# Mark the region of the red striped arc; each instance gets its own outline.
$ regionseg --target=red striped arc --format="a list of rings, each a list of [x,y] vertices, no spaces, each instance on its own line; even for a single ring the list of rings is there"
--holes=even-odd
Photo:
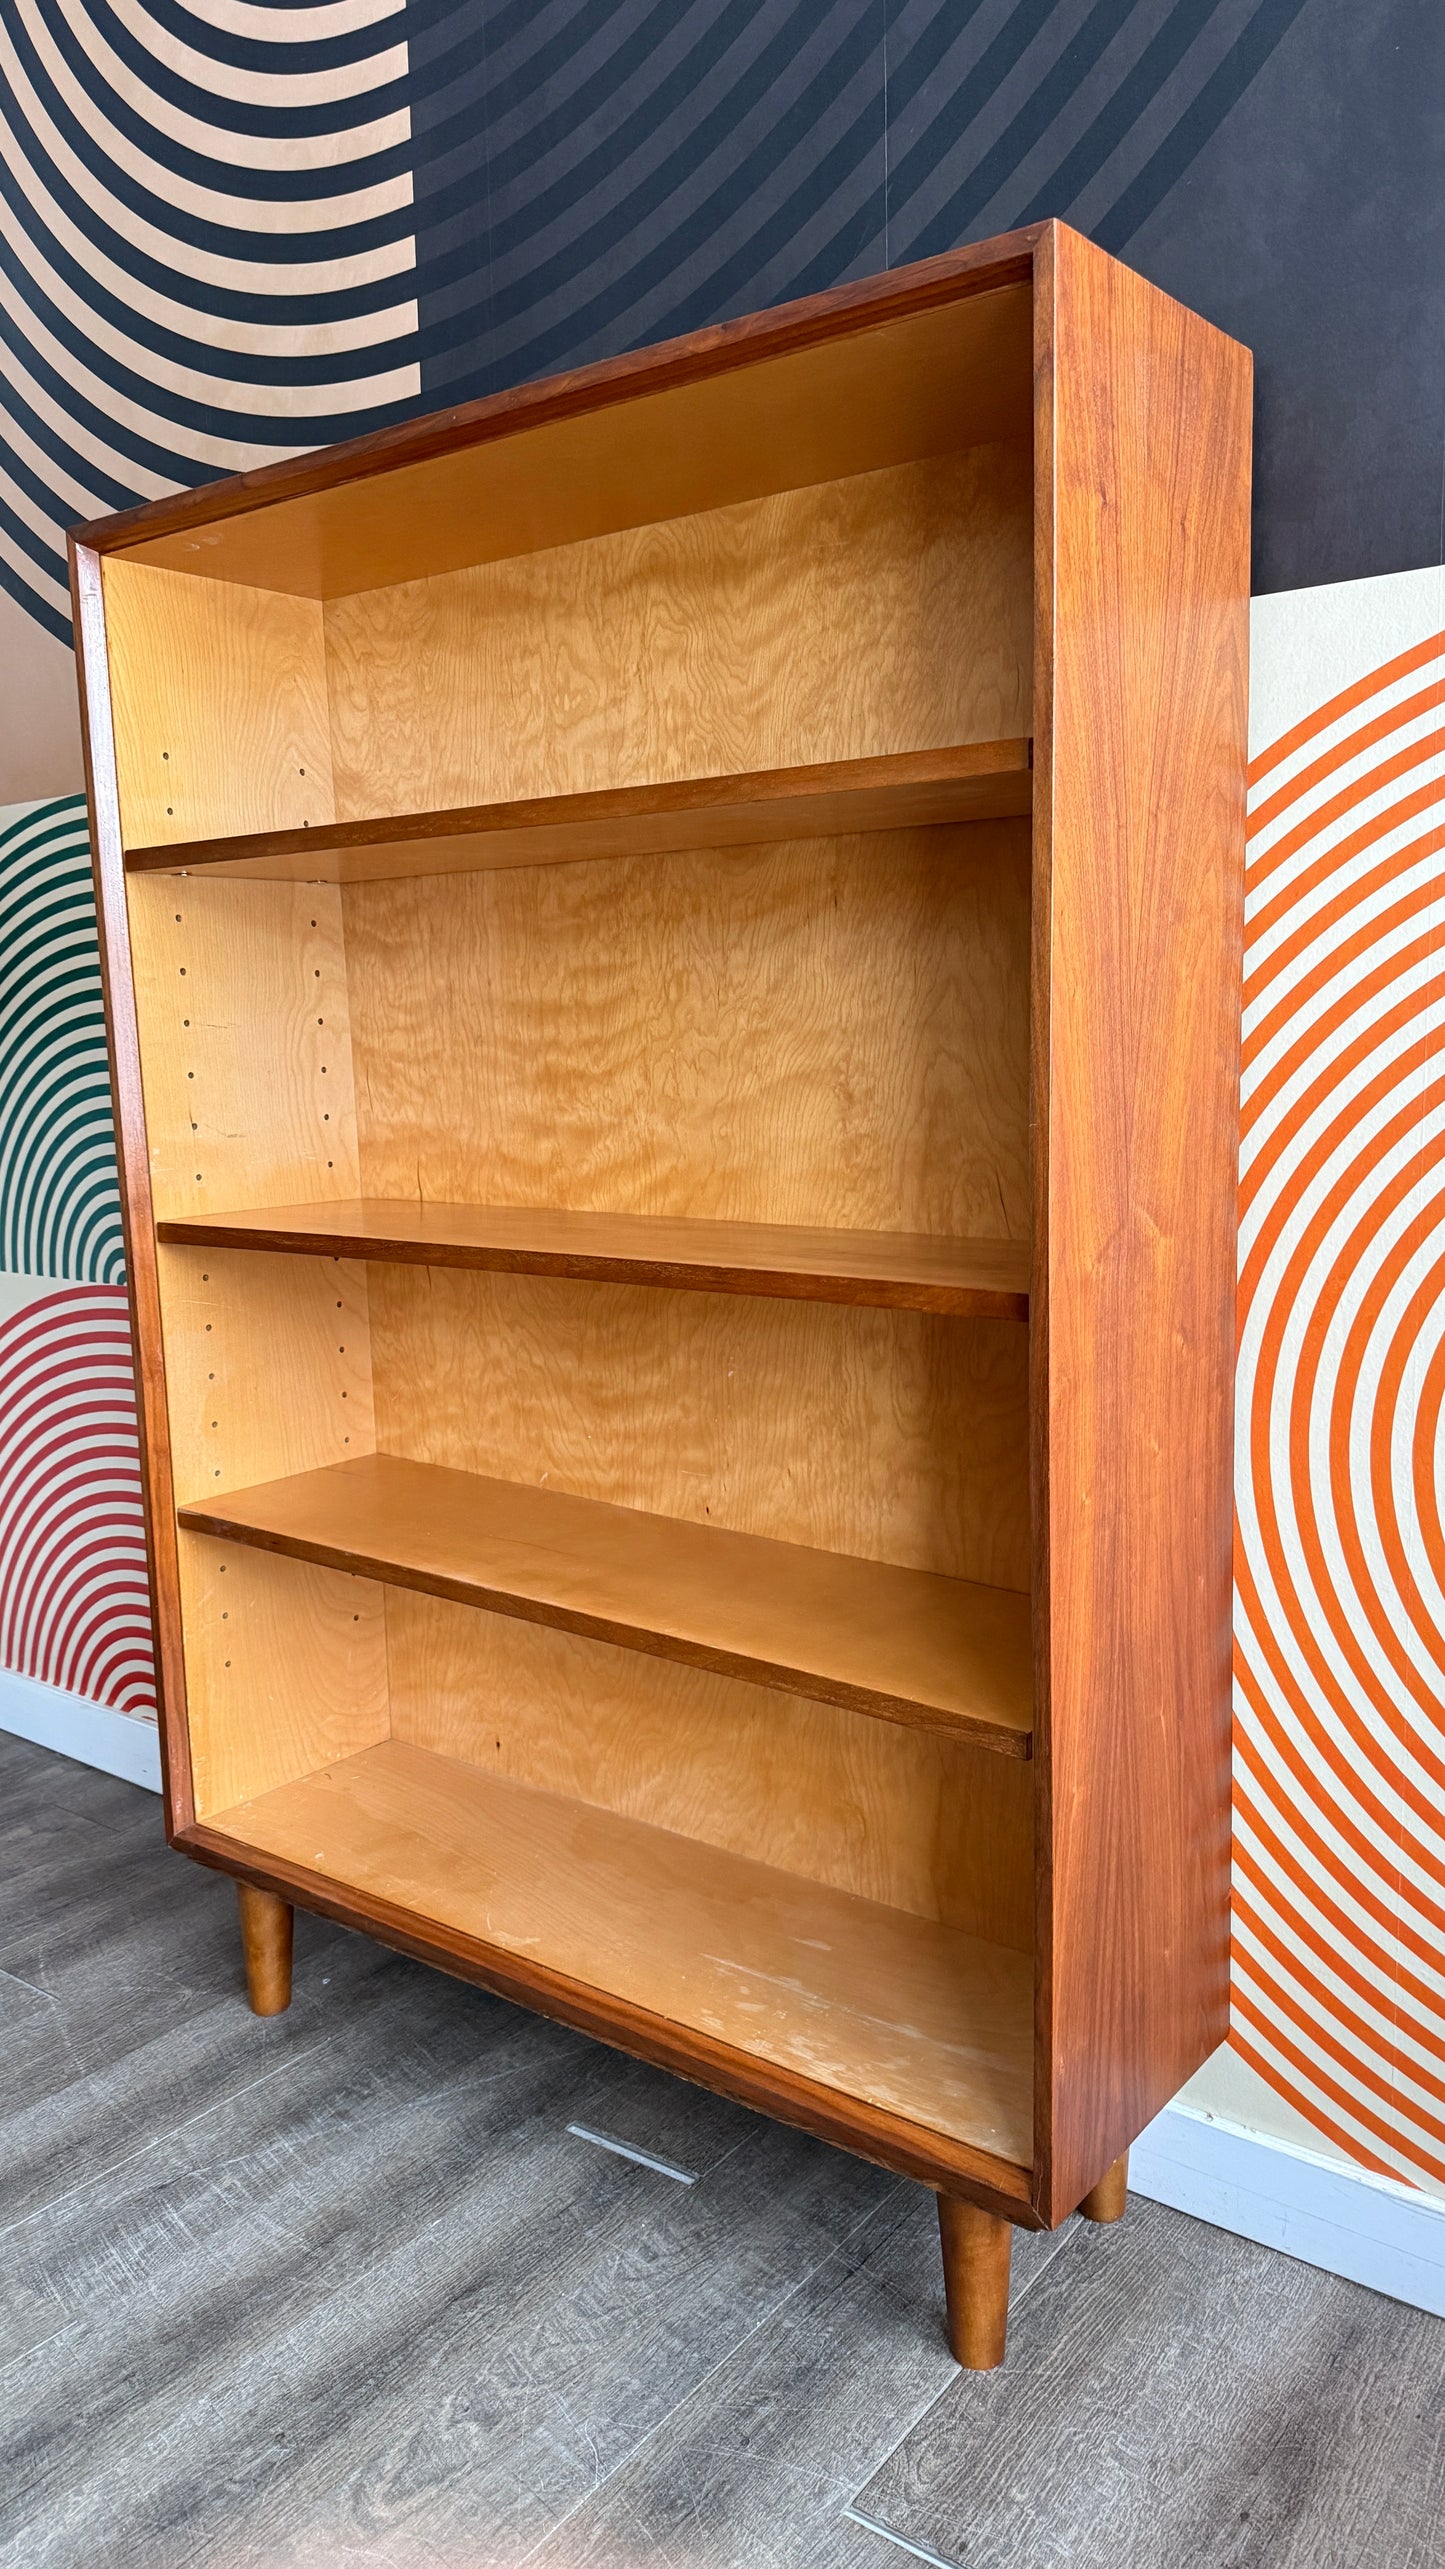
[[[132,1358],[126,1295],[122,1288],[82,1285],[42,1294],[0,1325],[0,1665],[129,1714],[155,1715],[156,1703]]]

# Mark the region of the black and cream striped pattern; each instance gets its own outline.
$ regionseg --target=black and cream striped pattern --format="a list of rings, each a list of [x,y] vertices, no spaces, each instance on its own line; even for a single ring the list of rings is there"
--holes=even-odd
[[[0,581],[51,633],[68,638],[61,541],[67,523],[207,478],[1057,212],[1140,260],[1139,231],[1190,170],[1302,12],[1336,12],[1343,0],[300,0],[0,0]]]
[[[401,0],[319,0],[316,6],[257,5],[257,0],[5,0],[0,10],[0,140],[5,206],[0,269],[0,579],[52,633],[69,638],[61,535],[76,520],[363,429],[414,409],[420,397],[407,52]]]
[[[433,400],[476,394],[1057,214],[1121,251],[1207,143],[1309,0],[771,0],[409,0],[423,374]]]

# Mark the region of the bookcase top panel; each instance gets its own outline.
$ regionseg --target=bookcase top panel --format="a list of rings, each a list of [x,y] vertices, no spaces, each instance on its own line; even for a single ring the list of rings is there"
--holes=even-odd
[[[233,478],[190,496],[180,525],[165,526],[165,503],[80,533],[130,561],[294,595],[329,600],[1029,433],[1032,419],[1032,293],[1014,261],[981,268],[958,259],[949,297],[910,310],[909,270],[859,302],[846,297],[806,304],[769,316],[756,345],[745,322],[537,386],[331,453],[321,484],[257,505],[290,469]]]

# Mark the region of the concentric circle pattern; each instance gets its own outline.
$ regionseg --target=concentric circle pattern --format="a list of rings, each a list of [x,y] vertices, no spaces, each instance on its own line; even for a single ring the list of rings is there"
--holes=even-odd
[[[376,426],[415,408],[420,391],[412,218],[411,126],[401,0],[321,0],[298,8],[264,0],[0,0],[0,583],[60,640],[70,639],[61,539],[67,526],[141,499]]]
[[[155,1717],[156,1695],[146,1569],[131,1341],[125,1289],[81,1285],[45,1294],[0,1326],[0,1665],[127,1714]]]
[[[1303,13],[1307,0],[967,0],[884,8],[872,0],[394,0],[0,0],[0,585],[56,637],[69,639],[62,534],[78,520],[551,370],[826,286],[1053,213],[1118,251],[1132,244],[1216,137]]]
[[[1244,1033],[1238,1449],[1235,2045],[1272,2086],[1352,2158],[1393,2177],[1445,2184],[1445,1449],[1445,723],[1445,638],[1437,635],[1389,661],[1278,739],[1252,767]]]
[[[0,833],[0,1272],[106,1283],[124,1282],[124,1253],[99,954],[85,808],[78,798],[68,796],[24,812]]]

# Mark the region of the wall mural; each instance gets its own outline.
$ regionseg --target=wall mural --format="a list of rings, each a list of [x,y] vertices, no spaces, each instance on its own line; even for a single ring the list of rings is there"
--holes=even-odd
[[[0,1665],[127,1714],[155,1719],[156,1693],[148,1598],[134,1382],[126,1292],[119,1286],[81,1286],[39,1293],[0,1325]]]
[[[1445,2183],[1445,1545],[1438,1460],[1445,1379],[1445,601],[1440,574],[1426,572],[1262,602],[1255,608],[1255,720],[1244,1003],[1238,1481],[1235,2048],[1353,2157],[1382,2173]]]
[[[1434,105],[1445,92],[1445,12],[1423,0],[927,0],[0,0],[0,635],[29,636],[74,741],[62,532],[74,520],[1056,213],[1250,343],[1257,353],[1256,672],[1242,1197],[1237,2044],[1196,2089],[1222,2112],[1445,2192],[1445,2082],[1440,2081],[1445,1550],[1435,1452],[1445,1383],[1440,1052],[1441,515],[1445,398],[1437,315],[1445,241]],[[0,839],[0,1397],[0,1663],[141,1715],[154,1705],[140,1579],[138,1480],[82,811],[73,797],[13,813]],[[17,741],[0,731],[0,801],[20,795]]]
[[[71,797],[17,815],[0,833],[0,1274],[8,1285],[0,1313],[0,1666],[130,1714],[155,1718],[156,1696],[148,1607],[135,1396],[98,950],[84,804]]]
[[[125,1268],[103,1005],[85,807],[80,798],[67,798],[24,814],[0,834],[0,1271],[104,1284],[124,1283]]]
[[[321,6],[79,6],[8,0],[0,10],[0,150],[9,218],[0,311],[5,357],[0,401],[0,580],[49,633],[70,638],[62,534],[75,521],[383,423],[419,403],[406,49],[396,0],[322,0]]]

